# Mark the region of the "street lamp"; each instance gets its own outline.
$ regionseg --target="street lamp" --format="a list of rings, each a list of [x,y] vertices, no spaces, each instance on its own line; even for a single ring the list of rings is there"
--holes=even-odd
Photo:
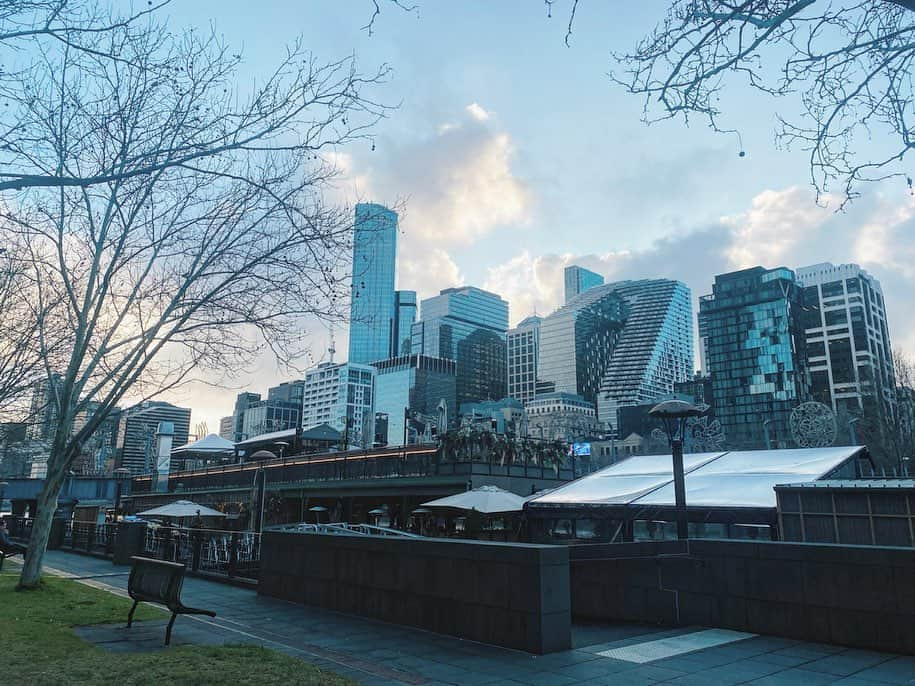
[[[116,484],[116,495],[115,502],[114,521],[117,522],[120,514],[120,509],[123,483],[130,477],[130,470],[122,467],[114,470],[113,474]]]
[[[856,424],[858,423],[859,419],[858,417],[851,417],[848,422],[851,446],[857,446]]]
[[[683,441],[687,419],[691,417],[698,417],[708,413],[708,407],[702,407],[680,400],[668,400],[660,403],[649,411],[649,416],[662,420],[672,451],[676,514],[677,518],[677,537],[681,540],[688,539],[688,522],[686,505],[685,482],[683,459]]]

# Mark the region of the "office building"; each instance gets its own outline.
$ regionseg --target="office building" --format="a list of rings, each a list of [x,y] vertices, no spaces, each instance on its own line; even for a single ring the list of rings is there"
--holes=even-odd
[[[299,428],[302,414],[302,400],[300,399],[295,402],[267,399],[251,402],[242,413],[242,440],[249,439],[259,435],[292,429]]]
[[[81,452],[74,462],[72,469],[75,473],[83,475],[100,475],[108,473],[113,469],[116,456],[116,443],[121,414],[120,408],[115,407],[105,418],[90,436],[83,442]],[[72,431],[74,435],[81,431],[85,426],[101,409],[101,403],[91,401],[75,416]]]
[[[370,203],[356,205],[353,255],[349,344],[349,363],[365,364],[389,358],[399,312],[395,311],[395,277],[397,230],[397,214],[381,205]]]
[[[538,393],[557,392],[578,395],[596,406],[598,420],[609,430],[616,431],[618,408],[647,402],[671,394],[675,383],[690,379],[693,374],[693,330],[689,288],[680,282],[662,279],[618,282],[593,287],[579,295],[542,321],[540,332],[540,352],[537,383]]]
[[[61,374],[54,373],[49,377],[38,380],[33,384],[32,389],[27,430],[27,440],[42,441],[52,440],[57,427],[57,421],[59,413],[59,394],[63,381]]]
[[[404,445],[405,436],[408,444],[417,442],[424,437],[436,435],[441,427],[445,427],[456,412],[456,364],[453,360],[416,355],[407,355],[375,363],[376,372],[374,408],[378,435],[377,442],[389,445]]]
[[[812,398],[832,407],[837,414],[856,414],[875,409],[874,402],[881,397],[886,411],[893,412],[895,380],[885,305],[880,282],[856,264],[837,265],[823,263],[797,269],[797,282],[803,289],[803,324]]]
[[[700,298],[699,327],[704,370],[710,375],[715,404],[715,415],[721,424],[727,448],[737,450],[792,446],[789,427],[790,414],[797,405],[809,398],[809,384],[805,356],[805,339],[801,316],[802,290],[793,271],[784,267],[774,269],[753,268],[716,276],[712,293]]]
[[[304,380],[293,380],[295,381],[283,382],[278,385],[268,389],[267,399],[270,401],[288,403],[294,405],[301,406],[304,396],[304,390],[305,384]]]
[[[421,319],[412,326],[412,354],[448,359],[456,362],[456,401],[458,405],[465,402],[505,398],[507,381],[506,366],[507,357],[505,339],[508,326],[508,303],[497,295],[474,287],[459,287],[444,290],[437,296],[423,300],[421,304]]]
[[[149,473],[155,469],[156,432],[160,422],[172,422],[174,429],[174,444],[181,445],[188,443],[191,412],[191,408],[182,408],[163,401],[145,401],[124,410],[121,414],[118,426],[116,442],[117,460],[118,466],[128,469],[133,474]]]
[[[572,442],[593,437],[601,432],[594,403],[586,400],[579,395],[563,392],[543,393],[525,404],[525,411],[527,422],[527,432],[529,436],[546,440],[559,440]]]
[[[220,419],[219,432],[219,436],[224,439],[234,442],[235,436],[235,417],[231,415]]]
[[[505,398],[498,400],[490,400],[462,403],[459,408],[461,426],[473,427],[478,430],[503,434],[524,435],[524,424],[525,418],[523,405],[519,400],[512,398]]]
[[[344,435],[348,445],[371,447],[374,436],[374,418],[373,401],[375,368],[369,365],[349,363],[332,363],[328,362],[306,372],[304,391],[302,426],[308,428],[320,424],[327,424]]]
[[[564,271],[565,303],[589,289],[604,284],[604,276],[579,266],[571,265],[566,267]]]
[[[255,403],[260,402],[262,396],[258,393],[248,392],[242,392],[237,395],[233,410],[233,422],[234,426],[233,437],[226,437],[234,442],[242,441],[246,437],[244,427],[244,415],[247,408]]]
[[[393,358],[411,354],[411,345],[412,327],[417,318],[417,295],[415,291],[399,290],[395,292],[395,313],[394,326],[389,356]]]
[[[539,355],[541,317],[534,315],[523,319],[516,328],[509,330],[506,337],[507,355],[507,393],[509,397],[517,399],[524,404],[534,399],[536,393],[537,371]]]

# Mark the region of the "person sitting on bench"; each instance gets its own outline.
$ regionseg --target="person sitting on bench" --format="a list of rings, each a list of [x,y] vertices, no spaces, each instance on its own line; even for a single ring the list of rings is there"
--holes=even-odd
[[[4,553],[7,557],[16,554],[20,554],[24,555],[27,549],[27,546],[13,542],[10,538],[9,535],[5,520],[0,519],[0,552]]]

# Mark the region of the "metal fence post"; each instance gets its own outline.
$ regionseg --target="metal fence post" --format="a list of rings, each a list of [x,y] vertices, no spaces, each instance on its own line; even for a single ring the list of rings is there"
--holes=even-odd
[[[238,532],[233,532],[230,541],[230,550],[228,568],[228,576],[233,578],[236,574],[238,559],[238,549],[240,542]]]

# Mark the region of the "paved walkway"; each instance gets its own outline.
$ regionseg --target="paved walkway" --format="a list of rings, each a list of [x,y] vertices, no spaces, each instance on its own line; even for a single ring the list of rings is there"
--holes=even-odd
[[[637,625],[576,625],[572,650],[545,656],[537,656],[258,596],[254,591],[189,577],[185,582],[184,599],[187,604],[217,611],[217,619],[181,615],[176,622],[172,643],[220,644],[225,643],[250,643],[276,649],[368,685],[414,685],[563,686],[569,684],[619,685],[664,683],[702,686],[738,684],[815,686],[821,684],[867,685],[890,684],[915,684],[915,658],[694,627],[666,630]],[[46,563],[50,571],[73,576],[86,583],[125,595],[128,567],[114,567],[109,561],[54,551],[47,554]],[[136,635],[125,643],[127,630],[121,625],[79,629],[84,637],[110,650],[159,650],[164,636],[164,622],[144,622],[131,630]]]

